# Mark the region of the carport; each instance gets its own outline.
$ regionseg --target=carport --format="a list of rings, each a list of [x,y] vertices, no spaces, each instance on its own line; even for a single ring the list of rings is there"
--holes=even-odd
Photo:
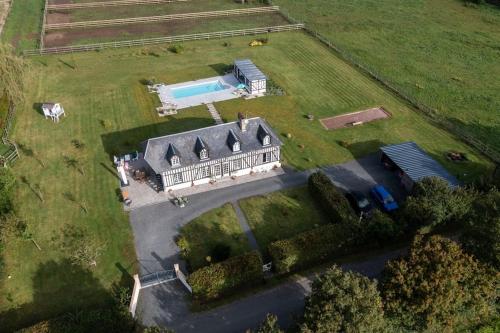
[[[411,191],[415,183],[427,177],[437,177],[443,179],[448,182],[451,187],[455,187],[460,184],[458,180],[447,171],[444,167],[431,157],[414,142],[406,142],[404,143],[385,146],[380,148],[382,153],[381,161],[386,167],[394,171],[400,179],[401,183],[407,191]]]

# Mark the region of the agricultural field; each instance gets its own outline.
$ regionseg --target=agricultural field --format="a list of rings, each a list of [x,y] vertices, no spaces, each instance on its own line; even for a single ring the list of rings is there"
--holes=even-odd
[[[0,280],[0,326],[15,328],[73,309],[106,304],[106,292],[117,283],[129,283],[131,274],[136,272],[131,229],[119,199],[119,184],[111,160],[113,154],[129,152],[139,148],[140,142],[148,138],[211,125],[213,121],[203,106],[182,111],[175,117],[159,118],[155,110],[159,99],[153,94],[149,94],[143,82],[154,78],[156,82],[175,83],[219,75],[235,58],[250,58],[287,94],[247,100],[236,99],[215,104],[225,120],[234,120],[238,112],[266,118],[283,140],[283,162],[286,166],[302,170],[346,161],[376,151],[380,145],[414,140],[462,180],[470,181],[492,169],[492,164],[450,134],[429,124],[424,118],[369,78],[361,74],[313,38],[302,32],[270,34],[269,44],[261,47],[248,46],[253,37],[245,37],[184,43],[184,51],[178,55],[169,51],[169,45],[159,45],[145,48],[132,48],[32,58],[31,79],[25,105],[18,108],[12,138],[21,145],[22,159],[12,167],[19,182],[15,199],[16,210],[32,236],[43,249],[39,250],[29,241],[13,233],[4,250],[5,270],[11,277]],[[326,131],[317,119],[369,108],[382,105],[391,114],[390,118],[358,127]],[[77,268],[68,262],[65,245],[75,234],[67,231],[79,230],[104,248],[95,267]],[[57,125],[45,119],[40,110],[40,102],[57,101],[64,106],[67,116]],[[444,158],[449,149],[467,154],[469,162],[453,163]]]
[[[463,0],[431,0],[409,1],[387,0],[361,0],[353,1],[331,0],[302,1],[290,0],[275,0],[274,3],[325,36],[341,48],[400,88],[405,93],[434,108],[442,118],[457,126],[459,130],[499,150],[500,144],[500,68],[498,64],[500,39],[500,11],[498,6],[484,4],[480,6],[465,6]]]
[[[0,37],[0,41],[6,43],[10,43],[15,46],[18,50],[37,48],[41,30],[44,4],[44,0],[33,0],[29,1],[13,1],[9,16],[7,18],[4,28]]]
[[[267,14],[234,16],[216,18],[189,20],[183,20],[172,22],[162,22],[150,24],[138,24],[110,27],[60,30],[50,31],[45,34],[45,47],[52,47],[87,44],[115,41],[157,37],[223,31],[265,27],[288,24],[288,22],[284,17],[277,13],[271,13]]]

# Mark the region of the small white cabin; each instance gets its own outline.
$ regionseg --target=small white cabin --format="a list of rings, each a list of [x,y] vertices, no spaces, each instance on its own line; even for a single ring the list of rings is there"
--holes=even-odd
[[[235,60],[234,65],[233,73],[238,80],[245,85],[249,93],[253,95],[262,94],[266,94],[267,78],[255,65],[251,60],[247,59],[240,60]]]
[[[50,117],[53,121],[58,122],[61,115],[65,116],[65,112],[63,107],[58,103],[46,103],[42,104],[42,110],[46,119]]]

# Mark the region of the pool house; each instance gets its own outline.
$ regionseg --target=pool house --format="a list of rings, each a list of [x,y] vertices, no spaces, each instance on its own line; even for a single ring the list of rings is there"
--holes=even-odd
[[[234,60],[234,67],[233,71],[234,75],[241,83],[245,84],[246,88],[250,94],[255,95],[262,94],[266,93],[267,78],[262,72],[251,60],[247,59],[243,59],[239,60]]]

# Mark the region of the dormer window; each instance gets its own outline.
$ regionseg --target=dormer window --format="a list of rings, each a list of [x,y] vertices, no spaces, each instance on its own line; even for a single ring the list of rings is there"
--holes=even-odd
[[[269,132],[261,125],[260,124],[257,133],[257,135],[260,141],[263,146],[267,146],[271,144],[271,138]]]
[[[179,166],[180,164],[180,158],[178,153],[177,150],[173,144],[169,144],[167,151],[166,158],[168,160],[172,167]]]
[[[232,151],[233,153],[241,151],[241,143],[239,139],[231,129],[228,134],[227,143],[229,147]]]
[[[206,149],[202,149],[200,152],[200,156],[199,156],[201,160],[208,159],[208,151]]]
[[[241,150],[241,147],[239,142],[238,141],[234,143],[233,146],[233,152],[237,152]]]
[[[174,155],[175,156],[172,156],[170,161],[172,166],[179,166],[180,164],[180,159],[179,157]]]
[[[199,137],[197,137],[195,145],[195,151],[198,156],[200,160],[205,160],[209,158],[209,153],[206,145],[204,141]]]

